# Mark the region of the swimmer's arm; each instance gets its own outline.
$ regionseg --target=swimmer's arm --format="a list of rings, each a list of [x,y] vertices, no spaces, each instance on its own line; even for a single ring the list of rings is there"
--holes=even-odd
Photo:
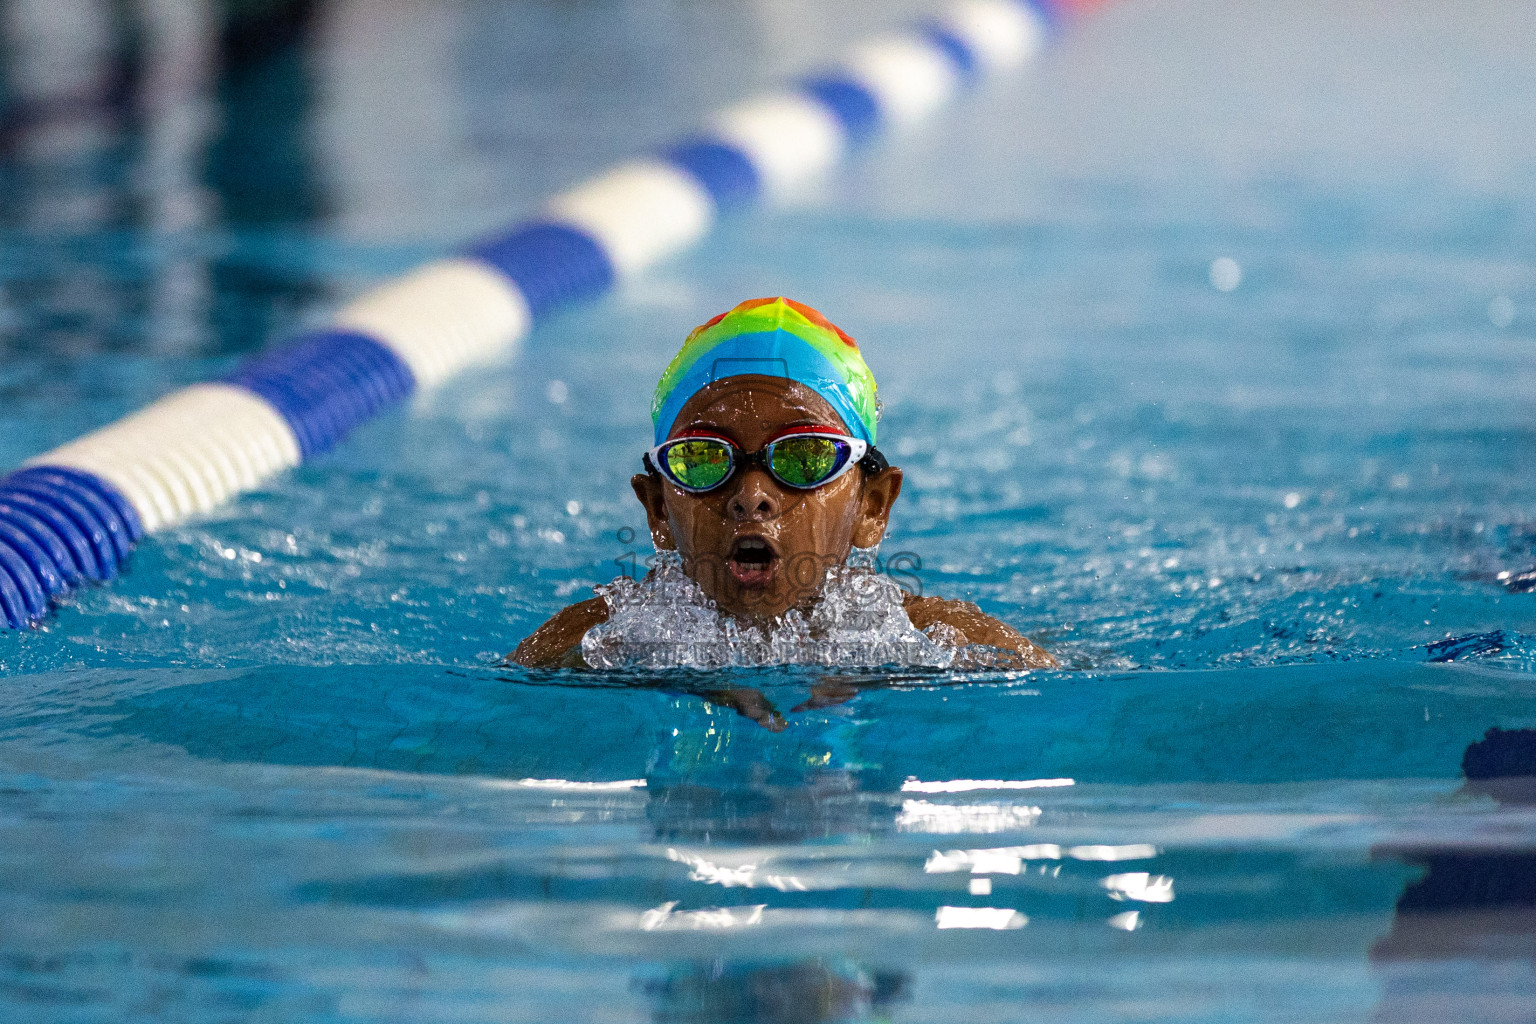
[[[710,702],[730,708],[740,715],[753,721],[772,732],[783,732],[787,724],[784,718],[768,698],[759,689],[747,687],[734,688],[701,691],[700,695]]]
[[[592,598],[568,607],[556,614],[520,643],[514,652],[507,657],[507,662],[532,668],[587,668],[580,651],[580,643],[586,631],[608,620],[607,603],[601,598]]]
[[[1022,658],[1026,668],[1056,668],[1060,664],[1052,655],[1006,624],[983,613],[974,603],[908,595],[904,602],[907,613],[914,626],[921,631],[936,622],[943,622],[964,634],[965,642],[1016,651]]]

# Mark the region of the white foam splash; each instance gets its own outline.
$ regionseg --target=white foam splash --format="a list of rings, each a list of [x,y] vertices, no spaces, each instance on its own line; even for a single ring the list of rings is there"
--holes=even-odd
[[[589,630],[580,644],[585,663],[596,669],[720,668],[796,664],[847,667],[950,667],[956,660],[955,630],[940,623],[926,633],[915,628],[904,610],[904,591],[891,579],[874,571],[869,552],[861,552],[829,571],[821,595],[808,614],[792,609],[766,629],[740,623],[721,612],[684,571],[676,553],[660,552],[652,572],[640,582],[624,577],[596,589],[608,605],[608,621]]]

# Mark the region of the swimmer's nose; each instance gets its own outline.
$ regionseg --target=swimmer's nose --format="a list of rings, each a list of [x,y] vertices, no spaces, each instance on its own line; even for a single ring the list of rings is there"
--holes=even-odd
[[[779,499],[766,472],[753,466],[741,474],[739,484],[727,503],[727,512],[735,521],[762,521],[776,517],[780,511]]]

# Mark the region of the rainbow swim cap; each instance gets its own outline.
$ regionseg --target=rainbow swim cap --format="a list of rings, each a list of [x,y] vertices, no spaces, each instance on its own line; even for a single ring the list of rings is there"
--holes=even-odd
[[[854,340],[809,306],[782,297],[748,300],[692,331],[658,383],[651,406],[656,445],[665,442],[681,408],[698,391],[716,380],[744,374],[758,374],[794,380],[817,392],[838,413],[853,436],[875,445],[877,414],[876,383]]]

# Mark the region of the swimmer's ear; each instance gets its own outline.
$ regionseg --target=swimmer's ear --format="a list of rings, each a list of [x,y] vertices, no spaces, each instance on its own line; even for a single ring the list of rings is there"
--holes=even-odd
[[[645,510],[653,543],[658,550],[675,550],[675,544],[665,506],[662,479],[658,473],[650,472],[634,475],[631,480],[632,489]]]
[[[859,515],[853,529],[852,544],[862,548],[873,547],[883,539],[888,525],[891,509],[901,490],[903,479],[902,471],[898,468],[888,466],[879,472],[865,478],[860,504]]]

